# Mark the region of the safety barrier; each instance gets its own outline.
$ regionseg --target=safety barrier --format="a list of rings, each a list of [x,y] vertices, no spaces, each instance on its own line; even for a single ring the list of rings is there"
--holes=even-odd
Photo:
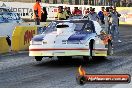
[[[18,26],[14,29],[12,37],[12,49],[13,51],[28,50],[29,44],[30,44],[30,40],[31,40],[33,36],[37,34],[37,26]]]
[[[30,44],[30,42],[32,38],[34,35],[42,33],[44,30],[44,26],[48,26],[50,22],[45,22],[47,23],[43,22],[40,22],[42,23],[38,26],[35,26],[34,22],[28,22],[29,25],[26,24],[28,23],[24,24],[23,24],[20,26],[15,27],[15,28],[12,35],[12,49],[13,51],[28,50],[28,48]]]
[[[7,37],[1,36],[0,37],[0,54],[9,52],[9,46],[7,41]]]

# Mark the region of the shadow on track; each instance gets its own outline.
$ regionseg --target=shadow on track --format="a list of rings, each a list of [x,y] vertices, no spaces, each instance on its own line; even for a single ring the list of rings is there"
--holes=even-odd
[[[95,60],[91,60],[88,62],[84,62],[82,58],[78,58],[66,59],[67,58],[60,60],[62,61],[58,60],[50,60],[46,62],[37,62],[39,63],[34,66],[40,66],[38,67],[42,66],[53,67],[60,67],[58,68],[65,67],[79,67],[80,65],[84,67],[85,67],[89,66],[88,67],[92,66],[106,62],[110,62],[112,61],[108,59],[104,59],[97,57],[99,58],[93,59]]]

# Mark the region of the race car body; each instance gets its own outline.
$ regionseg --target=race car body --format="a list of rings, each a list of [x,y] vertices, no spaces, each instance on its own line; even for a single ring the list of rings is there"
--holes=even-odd
[[[111,53],[112,49],[111,36],[107,34],[101,34],[102,29],[98,22],[88,20],[74,19],[73,20],[57,21],[55,21],[51,22],[44,33],[39,35],[34,36],[30,43],[29,50],[29,56],[35,56],[36,58],[46,56],[50,56],[48,57],[55,56],[88,56],[106,56]]]

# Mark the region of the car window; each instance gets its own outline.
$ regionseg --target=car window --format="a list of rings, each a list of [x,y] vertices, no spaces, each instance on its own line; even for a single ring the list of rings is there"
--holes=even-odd
[[[87,21],[83,20],[79,20],[75,21],[66,21],[66,22],[75,23],[76,27],[75,27],[74,31],[82,31],[93,32],[94,28],[93,22],[91,21],[89,21],[85,20]],[[62,23],[65,21],[54,21],[50,23],[47,27],[45,33],[54,31],[58,31],[57,30],[57,24]],[[66,24],[65,26],[63,26],[64,28],[66,26],[67,28]],[[58,26],[58,27],[62,27],[62,26]]]
[[[68,25],[65,25],[61,26],[63,25],[58,25],[58,26],[56,25],[63,22],[60,21],[58,22],[51,22],[46,29],[47,31],[48,32],[57,31],[57,26],[59,28],[60,27],[68,27]]]
[[[56,31],[56,25],[57,23],[55,22],[51,22],[46,28],[46,30],[42,33],[48,33],[49,32]]]
[[[92,32],[91,25],[87,24],[86,24],[83,30],[83,31],[88,32]]]
[[[83,30],[83,31],[88,32],[95,32],[95,28],[93,22],[91,21],[89,21],[85,26]]]
[[[84,23],[76,23],[75,22],[76,26],[74,31],[78,31],[82,30],[82,29],[84,25]]]

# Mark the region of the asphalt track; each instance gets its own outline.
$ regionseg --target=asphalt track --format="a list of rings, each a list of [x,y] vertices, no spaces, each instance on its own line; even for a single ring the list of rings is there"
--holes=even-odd
[[[4,55],[0,56],[0,88],[112,88],[110,87],[117,88],[121,88],[120,85],[121,84],[87,84],[83,86],[78,85],[76,82],[76,75],[78,72],[77,68],[78,69],[81,64],[86,71],[86,72],[90,74],[128,74],[132,75],[132,26],[123,25],[125,26],[120,25],[120,38],[122,41],[122,43],[119,43],[116,41],[113,42],[114,51],[114,55],[108,57],[108,59],[102,60],[100,59],[88,62],[89,63],[84,63],[81,58],[82,57],[75,57],[72,59],[65,59],[61,61],[58,61],[56,57],[51,59],[47,58],[43,59],[44,60],[40,62],[36,62],[33,57],[29,57],[28,54],[29,53],[24,53],[8,55]],[[123,88],[131,88],[128,84],[124,84],[128,86]]]

